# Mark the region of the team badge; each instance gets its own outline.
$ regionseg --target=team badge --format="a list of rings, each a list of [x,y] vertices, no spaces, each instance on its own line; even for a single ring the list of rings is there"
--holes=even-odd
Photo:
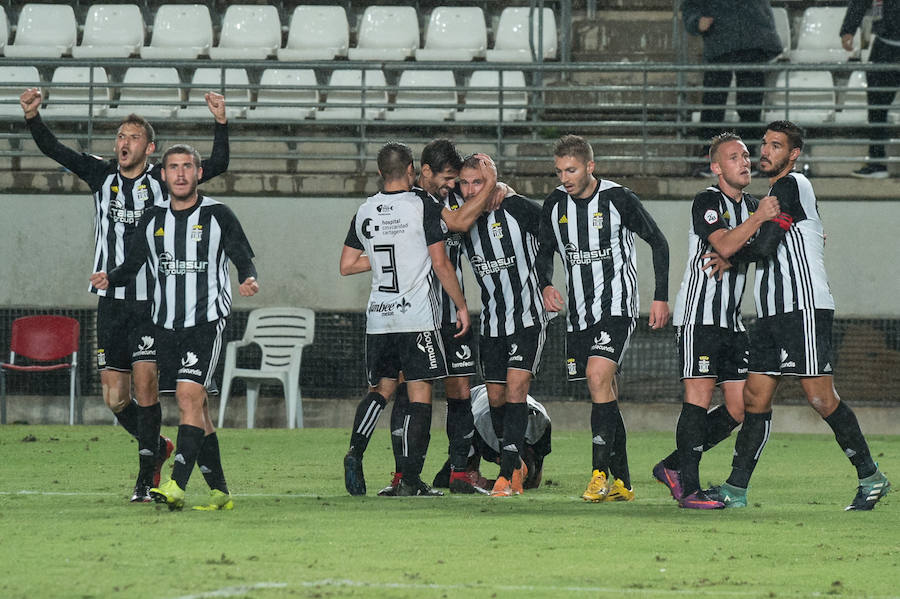
[[[604,224],[604,214],[601,212],[597,212],[593,214],[592,221],[592,226],[597,229],[602,229]]]
[[[704,216],[704,220],[710,225],[715,223],[719,220],[719,216],[717,211],[710,209],[705,212]]]
[[[203,231],[203,226],[198,224],[193,226],[190,234],[191,241],[198,242],[202,241]]]
[[[136,191],[135,196],[138,201],[146,201],[149,197],[149,192],[146,185],[140,185]]]
[[[709,373],[710,365],[710,360],[709,356],[703,355],[699,356],[698,367],[699,372],[704,374]]]
[[[570,376],[574,376],[577,372],[577,368],[576,363],[574,358],[568,358],[566,363],[567,371]]]
[[[501,223],[492,223],[490,231],[492,237],[496,239],[503,239],[503,229]]]
[[[106,366],[106,358],[104,349],[97,349],[97,361],[98,367],[102,368]]]

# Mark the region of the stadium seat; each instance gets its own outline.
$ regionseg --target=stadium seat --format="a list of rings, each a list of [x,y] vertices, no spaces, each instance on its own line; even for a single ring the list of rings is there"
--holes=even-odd
[[[845,62],[849,59],[858,57],[860,45],[860,35],[858,30],[854,39],[855,52],[848,52],[842,48],[839,34],[846,7],[810,7],[804,11],[798,36],[796,49],[791,52],[790,59],[792,63],[836,63]]]
[[[186,107],[179,110],[177,114],[178,118],[207,120],[211,115],[205,99],[205,94],[210,91],[214,91],[225,94],[226,99],[226,114],[229,119],[242,118],[249,108],[251,100],[251,92],[248,75],[245,69],[239,68],[225,68],[225,88],[222,92],[222,72],[221,68],[201,67],[194,71],[188,93],[188,99]]]
[[[765,115],[765,122],[786,119],[805,126],[816,125],[833,121],[835,113],[835,94],[832,73],[825,71],[784,71],[779,73],[775,86],[778,90],[767,93],[766,104],[770,106]]]
[[[845,124],[864,124],[868,122],[867,110],[868,106],[866,91],[867,85],[866,75],[864,71],[853,71],[848,80],[846,90],[838,94],[839,110],[835,115],[834,123]]]
[[[419,26],[416,9],[410,6],[368,6],[364,12],[359,26],[357,47],[349,49],[349,60],[403,60],[412,56],[419,45]]]
[[[526,7],[507,7],[502,11],[495,32],[495,41],[493,49],[486,51],[486,60],[494,62],[530,62],[534,60],[528,39],[530,9]],[[544,8],[543,13],[543,60],[556,59],[558,42],[555,16],[551,8]],[[533,27],[533,39],[535,56],[539,55],[541,47],[541,39],[539,35],[540,12],[535,11],[532,19]]]
[[[38,315],[18,318],[13,321],[11,334],[9,363],[0,363],[0,423],[6,424],[6,377],[9,372],[28,374],[67,370],[69,374],[69,425],[74,425],[75,419],[77,370],[80,335],[80,325],[77,319],[56,315]],[[22,363],[22,357],[27,361]]]
[[[73,58],[126,58],[137,52],[144,45],[145,26],[139,6],[132,4],[94,4],[88,11],[84,26],[81,44],[72,49]]]
[[[41,81],[37,68],[33,66],[0,66],[0,119],[21,121],[23,117],[22,109],[19,103],[20,96],[26,88],[40,87]]]
[[[424,48],[416,50],[415,56],[416,60],[457,61],[467,61],[484,57],[487,45],[487,33],[484,14],[480,7],[436,7],[432,12],[426,32]]]
[[[240,378],[246,380],[247,394],[247,428],[254,428],[255,411],[261,380],[278,380],[282,384],[286,400],[288,428],[303,428],[302,398],[299,381],[303,347],[313,342],[315,327],[315,313],[310,308],[259,308],[250,312],[243,339],[227,343],[218,421],[218,427],[223,428],[226,405],[228,401],[233,379]],[[259,368],[237,368],[237,350],[252,344],[259,346],[262,354]]]
[[[210,49],[210,58],[214,60],[261,60],[275,55],[276,51],[281,45],[281,25],[277,7],[270,5],[231,5],[227,9],[223,18],[218,45]]]
[[[93,97],[91,97],[91,69],[87,67],[81,67],[61,66],[56,68],[51,80],[52,84],[47,95],[46,104],[42,111],[43,118],[64,117],[69,118],[73,117],[104,116],[109,108],[110,93],[107,74],[103,67],[93,67]]]
[[[290,24],[286,46],[277,50],[277,60],[293,61],[324,60],[347,56],[349,43],[349,27],[345,9],[341,6],[324,6],[300,5],[295,8]]]
[[[456,121],[491,121],[495,122],[501,118],[500,106],[502,105],[502,118],[503,122],[526,120],[528,97],[524,73],[520,71],[504,71],[501,85],[501,71],[478,70],[473,73],[466,88],[465,108],[455,115]],[[502,88],[502,96],[498,90]]]
[[[208,6],[198,4],[188,5],[167,4],[159,6],[155,14],[151,44],[140,49],[140,57],[148,59],[192,59],[208,54],[213,41],[213,28]]]
[[[363,72],[355,69],[333,71],[326,89],[326,99],[324,108],[314,114],[317,120],[356,120],[361,118],[370,119],[380,119],[384,117],[386,106],[388,102],[384,73],[379,70],[365,70],[365,97],[363,97]]]
[[[31,3],[23,5],[19,15],[14,43],[5,47],[5,56],[12,58],[57,58],[70,53],[77,40],[77,25],[73,9],[70,5],[60,4],[36,4]]]
[[[177,70],[173,67],[129,67],[123,78],[119,106],[108,111],[109,116],[123,118],[132,113],[139,114],[151,120],[161,118],[171,118],[175,116],[182,101],[179,76]]]
[[[776,29],[783,48],[782,52],[776,59],[789,59],[792,44],[790,20],[786,7],[772,7]]]
[[[318,95],[316,73],[311,69],[265,69],[262,74],[256,103],[253,109],[247,112],[246,116],[250,119],[289,120],[302,120],[312,116],[317,109]],[[304,86],[308,89],[294,89]]]
[[[454,75],[451,70],[408,70],[401,73],[394,108],[386,113],[386,120],[443,121],[451,118],[455,114],[458,97]],[[423,105],[440,105],[428,107]]]
[[[0,5],[0,54],[2,54],[9,40],[9,24],[6,12],[4,8]]]

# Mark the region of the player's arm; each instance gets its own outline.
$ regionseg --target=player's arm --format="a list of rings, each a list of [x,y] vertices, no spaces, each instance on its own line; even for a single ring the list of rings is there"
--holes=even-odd
[[[478,154],[481,159],[480,170],[480,175],[486,183],[476,196],[462,204],[456,211],[443,207],[441,213],[441,217],[449,230],[457,232],[465,232],[469,230],[480,215],[486,211],[497,202],[498,196],[500,201],[505,197],[507,186],[497,184],[497,172],[492,160],[486,155]]]
[[[557,245],[551,215],[555,202],[552,194],[544,201],[539,219],[538,250],[535,260],[535,269],[542,295],[545,310],[549,312],[559,312],[565,305],[562,295],[552,284],[554,265],[554,255]]]
[[[371,264],[369,258],[364,252],[364,247],[358,236],[356,229],[356,216],[354,215],[349,228],[345,241],[340,260],[339,269],[341,275],[344,276],[366,272],[371,270]]]
[[[778,200],[770,195],[761,200],[757,209],[752,213],[748,219],[733,229],[728,228],[727,222],[720,212],[720,197],[718,191],[704,191],[696,196],[692,205],[692,218],[694,231],[703,239],[709,243],[715,251],[724,258],[728,258],[743,247],[759,229],[764,222],[773,218],[779,213]]]
[[[458,331],[454,336],[459,337],[465,334],[470,328],[470,319],[465,298],[456,275],[456,271],[446,254],[443,240],[428,245],[428,251],[432,261],[432,267],[444,290],[457,307],[457,325]]]
[[[655,280],[654,299],[651,305],[649,323],[652,329],[658,329],[664,327],[668,321],[670,314],[668,303],[668,288],[669,248],[666,238],[652,217],[645,209],[637,196],[630,190],[623,188],[623,193],[618,200],[614,198],[613,202],[622,203],[619,209],[623,216],[623,221],[626,226],[647,242],[651,249]]]
[[[221,209],[217,217],[221,222],[225,255],[234,263],[238,273],[239,287],[239,293],[243,296],[253,296],[259,291],[259,285],[257,280],[258,274],[253,259],[255,255],[239,221],[231,209],[221,204]]]
[[[152,210],[148,210],[143,214],[134,231],[127,243],[125,260],[118,266],[114,268],[107,273],[102,271],[93,273],[89,280],[96,289],[104,290],[110,287],[119,287],[127,284],[135,278],[140,269],[147,261],[150,249],[147,239],[147,231],[155,217]]]
[[[230,147],[224,96],[214,92],[208,92],[205,96],[208,107],[215,118],[213,146],[209,157],[200,163],[203,171],[200,183],[205,182],[227,171],[230,160]]]
[[[788,176],[778,180],[769,192],[779,202],[780,210],[775,217],[761,225],[758,235],[748,244],[729,258],[731,263],[742,263],[753,262],[771,257],[775,252],[794,222],[805,217],[799,197],[799,190],[795,179]]]

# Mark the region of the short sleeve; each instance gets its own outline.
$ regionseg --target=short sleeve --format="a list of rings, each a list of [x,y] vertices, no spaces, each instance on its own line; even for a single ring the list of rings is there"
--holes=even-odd
[[[431,245],[435,243],[444,241],[445,237],[441,215],[442,206],[429,199],[423,199],[423,222],[425,233],[426,245]]]
[[[707,241],[710,234],[720,229],[727,229],[727,224],[722,214],[718,196],[719,192],[704,191],[695,197],[692,207],[692,222],[694,231],[702,240]]]
[[[356,216],[355,214],[351,220],[349,229],[344,242],[345,245],[354,249],[363,251],[364,247],[357,234],[356,225]]]

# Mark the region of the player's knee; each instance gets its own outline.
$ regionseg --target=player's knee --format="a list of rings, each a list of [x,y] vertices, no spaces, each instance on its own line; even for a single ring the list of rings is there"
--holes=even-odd
[[[130,394],[122,392],[122,389],[117,385],[102,385],[102,392],[104,401],[109,409],[114,413],[118,413],[126,407],[131,400]]]

